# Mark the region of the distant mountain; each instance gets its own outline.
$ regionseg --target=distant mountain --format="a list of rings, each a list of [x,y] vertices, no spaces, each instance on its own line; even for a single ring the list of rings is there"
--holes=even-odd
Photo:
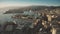
[[[20,7],[22,8],[18,7],[17,7],[13,9],[9,9],[9,10],[5,12],[5,14],[10,13],[21,13],[22,12],[31,10],[35,12],[37,11],[38,12],[46,12],[53,11],[57,9],[59,9],[60,12],[60,6],[28,6],[26,7]]]

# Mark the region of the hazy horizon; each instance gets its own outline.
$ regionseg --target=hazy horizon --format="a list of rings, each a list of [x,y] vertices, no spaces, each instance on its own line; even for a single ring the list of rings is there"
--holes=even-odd
[[[43,6],[41,5],[46,6],[60,6],[60,0],[0,0],[0,8],[8,7],[13,6],[20,6],[21,7],[34,5],[39,5]]]

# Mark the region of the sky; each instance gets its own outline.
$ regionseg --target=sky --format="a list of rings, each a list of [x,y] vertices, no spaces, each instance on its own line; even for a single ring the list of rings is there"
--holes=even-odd
[[[27,6],[34,5],[38,5],[51,6],[60,6],[60,0],[0,0],[0,8],[8,7],[13,6],[22,6],[20,7]]]

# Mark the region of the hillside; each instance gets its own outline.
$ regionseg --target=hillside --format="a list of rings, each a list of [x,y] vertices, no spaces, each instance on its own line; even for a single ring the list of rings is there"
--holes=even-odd
[[[52,12],[60,13],[60,6],[30,6],[26,7],[22,7],[17,9],[18,8],[12,9],[14,10],[10,9],[9,10],[5,12],[5,14],[10,13],[22,13],[22,12],[31,10],[35,12],[37,11],[38,12],[48,12],[52,11]],[[57,11],[58,12],[56,12],[56,11]]]

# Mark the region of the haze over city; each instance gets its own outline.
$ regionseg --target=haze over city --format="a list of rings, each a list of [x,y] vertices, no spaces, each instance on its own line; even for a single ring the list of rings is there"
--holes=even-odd
[[[0,34],[60,34],[60,0],[0,0]]]

